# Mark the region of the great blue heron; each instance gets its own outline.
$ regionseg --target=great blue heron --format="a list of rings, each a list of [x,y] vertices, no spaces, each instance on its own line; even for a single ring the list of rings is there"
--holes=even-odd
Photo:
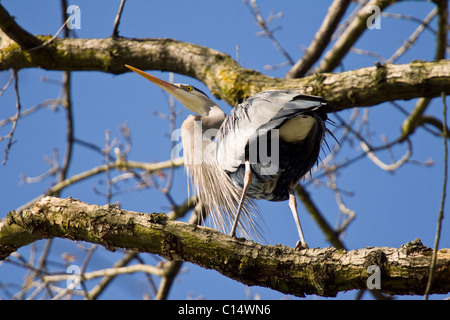
[[[244,237],[257,233],[252,212],[254,208],[253,202],[248,198],[276,201],[289,200],[289,206],[293,214],[300,239],[296,248],[308,248],[304,238],[298,215],[294,193],[294,187],[311,169],[317,161],[326,130],[327,109],[331,108],[324,98],[302,94],[293,90],[267,90],[248,98],[234,108],[228,117],[205,93],[190,85],[169,83],[146,73],[136,68],[126,65],[130,69],[154,83],[176,99],[195,114],[188,116],[181,126],[181,134],[185,165],[199,200],[204,204],[216,223],[223,231],[231,226],[230,236],[235,237],[237,228]]]

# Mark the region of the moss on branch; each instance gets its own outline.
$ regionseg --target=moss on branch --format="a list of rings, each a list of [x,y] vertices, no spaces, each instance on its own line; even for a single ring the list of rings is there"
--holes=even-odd
[[[273,88],[296,88],[301,92],[318,95],[325,97],[339,110],[360,106],[371,106],[387,101],[425,97],[438,97],[443,91],[446,95],[450,94],[450,60],[444,60],[433,62],[415,61],[409,64],[398,65],[392,64],[371,67],[338,73],[321,73],[298,79],[286,79],[270,77],[256,71],[243,68],[228,55],[210,48],[194,44],[182,42],[171,39],[140,39],[118,38],[94,39],[56,39],[47,46],[47,50],[26,51],[12,41],[0,41],[0,70],[31,68],[42,68],[50,70],[81,71],[99,71],[115,74],[119,74],[130,71],[123,66],[127,63],[144,70],[158,70],[175,72],[193,77],[205,83],[216,97],[232,105],[262,90]]]
[[[208,269],[213,269],[231,278],[248,285],[257,285],[271,288],[285,293],[301,296],[308,294],[316,294],[324,296],[335,296],[338,292],[356,289],[365,289],[368,277],[367,270],[368,266],[375,265],[381,269],[381,292],[393,294],[423,294],[428,276],[428,271],[432,250],[415,241],[399,248],[368,248],[349,251],[334,248],[312,249],[298,251],[282,245],[266,246],[243,239],[235,239],[211,229],[169,220],[164,214],[158,213],[149,214],[127,211],[111,205],[104,206],[90,205],[74,199],[63,199],[51,197],[45,197],[23,212],[10,212],[5,220],[0,223],[0,259],[3,259],[19,248],[40,239],[57,237],[100,244],[111,250],[121,248],[157,254],[168,259],[179,259],[191,262]],[[437,254],[437,265],[434,277],[433,293],[446,293],[450,291],[450,249],[441,249]]]

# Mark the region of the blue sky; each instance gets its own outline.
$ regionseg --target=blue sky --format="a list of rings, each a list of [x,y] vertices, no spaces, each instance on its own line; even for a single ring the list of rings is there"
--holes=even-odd
[[[343,240],[348,249],[381,246],[397,247],[419,237],[426,246],[433,246],[443,180],[443,142],[421,128],[412,137],[414,159],[422,162],[432,159],[434,166],[407,164],[392,174],[381,170],[368,159],[361,160],[341,171],[337,178],[338,187],[350,193],[343,194],[346,205],[356,212],[356,218],[349,227]],[[239,45],[239,63],[247,68],[258,70],[270,76],[283,77],[289,68],[266,71],[263,66],[280,64],[284,59],[267,38],[257,36],[258,28],[251,13],[242,1],[127,1],[119,28],[121,36],[141,38],[171,38],[207,46],[226,53],[236,58]],[[116,76],[99,72],[74,72],[72,86],[76,138],[104,147],[106,130],[111,130],[111,136],[120,138],[119,127],[126,123],[131,130],[132,149],[128,159],[138,161],[162,161],[170,158],[169,123],[154,113],[168,113],[167,97],[161,90],[132,72]],[[18,123],[8,161],[0,170],[0,217],[44,192],[54,181],[54,177],[35,184],[21,184],[21,175],[38,176],[49,169],[44,156],[52,157],[54,150],[58,150],[62,161],[65,139],[65,112],[45,109],[23,119]],[[302,48],[308,47],[332,1],[283,1],[258,1],[262,16],[267,17],[271,10],[283,13],[283,17],[272,22],[271,28],[281,27],[275,33],[276,38],[296,62],[302,55]],[[184,299],[189,296],[211,299],[246,299],[246,287],[215,272],[186,263],[176,280],[170,295],[171,299]],[[20,25],[34,34],[55,34],[61,25],[59,1],[17,1],[5,0],[1,3],[17,20]],[[388,59],[417,28],[416,22],[381,18],[381,29],[367,30],[355,46],[360,49],[373,51]],[[109,38],[120,1],[72,1],[81,7],[81,29],[75,32],[79,38]],[[27,109],[59,95],[61,87],[51,82],[43,82],[42,77],[62,81],[61,72],[29,69],[19,71],[19,86],[22,108]],[[294,247],[298,236],[287,202],[274,203],[257,201],[267,226],[266,236],[269,244],[279,243]],[[389,103],[369,108],[371,139],[374,146],[382,145],[381,135],[393,140],[398,137],[404,116]],[[149,212],[167,212],[170,204],[157,190],[148,189],[113,197],[126,210]],[[150,290],[144,276],[125,276],[115,281],[116,285],[101,298],[137,299]],[[94,192],[92,187],[105,192],[104,175],[84,181],[62,192],[62,197],[71,196],[91,204],[104,204],[105,197]],[[308,189],[331,225],[335,225],[339,213],[334,195],[328,188],[308,185]],[[397,63],[408,63],[415,59],[432,60],[434,56],[435,35],[426,29],[420,39]],[[69,176],[102,164],[104,160],[99,154],[76,144]],[[306,239],[310,247],[325,247],[330,244],[300,204],[300,215]],[[433,9],[433,3],[421,1],[395,4],[388,11],[423,18]],[[67,240],[56,240],[52,248],[52,260],[57,261],[63,252],[74,252],[80,264],[86,253]],[[110,267],[121,255],[99,248],[90,266],[91,270]],[[349,52],[343,61],[343,69],[348,70],[374,65],[376,59]],[[176,172],[172,195],[177,203],[182,203],[187,195],[185,172],[180,168]],[[12,87],[0,97],[0,120],[15,113],[15,95]],[[20,281],[22,274],[7,264],[0,266],[0,281]],[[278,292],[253,286],[250,291],[264,299],[279,299],[286,296]],[[360,154],[359,145],[345,145],[338,162]],[[190,83],[209,94],[208,90],[200,81],[175,74],[175,82]],[[450,247],[449,222],[444,218],[440,247]],[[442,101],[436,98],[426,113],[442,119]],[[182,112],[175,122],[178,128],[189,113],[176,103],[176,109]],[[4,86],[10,77],[11,71],[0,72],[0,87]],[[412,110],[416,100],[398,102],[405,110]],[[406,145],[393,148],[396,160],[404,154]],[[170,74],[152,71],[153,75],[168,80]],[[356,292],[340,294],[338,298],[352,299]],[[339,113],[342,118],[349,118],[352,109]],[[10,131],[10,126],[0,128],[0,137]],[[219,100],[219,105],[228,113],[231,107]],[[143,255],[148,263],[155,264],[155,257]],[[383,152],[379,157],[388,162],[390,157]],[[29,251],[28,247],[19,251],[26,257]],[[6,142],[0,142],[2,158]],[[134,183],[128,182],[123,188],[131,188]],[[42,250],[43,242],[37,242],[37,248]],[[430,25],[436,30],[436,18]]]

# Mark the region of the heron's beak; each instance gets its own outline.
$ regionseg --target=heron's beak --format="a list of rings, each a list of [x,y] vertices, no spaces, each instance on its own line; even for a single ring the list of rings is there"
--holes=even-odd
[[[168,82],[164,81],[149,74],[141,70],[136,68],[129,65],[125,65],[126,67],[142,76],[148,80],[155,84],[170,94],[176,90],[176,89],[180,89],[178,87]]]
[[[187,108],[196,113],[200,115],[204,115],[208,112],[209,108],[207,107],[205,99],[194,95],[180,88],[180,85],[174,84],[164,81],[149,74],[141,70],[131,66],[125,65],[126,67],[142,76],[158,86],[176,99],[181,103]]]

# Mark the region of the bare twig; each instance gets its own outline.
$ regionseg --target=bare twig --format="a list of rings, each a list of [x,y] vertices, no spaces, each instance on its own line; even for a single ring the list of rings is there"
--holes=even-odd
[[[330,7],[329,7],[327,15],[323,21],[312,42],[303,56],[288,72],[286,75],[287,78],[298,78],[304,75],[320,57],[331,39],[333,33],[351,1],[349,0],[334,0]]]
[[[349,50],[352,52],[356,54],[368,56],[372,57],[376,59],[380,62],[382,63],[386,63],[387,61],[388,60],[379,54],[372,51],[370,51],[353,47]]]
[[[66,112],[66,121],[67,129],[66,137],[67,141],[65,157],[61,168],[59,172],[58,182],[64,181],[67,177],[67,173],[72,159],[74,136],[74,127],[72,110],[71,87],[71,73],[66,71],[63,74],[63,86],[64,94],[62,99],[62,103],[63,107]],[[54,195],[58,196],[58,193]]]
[[[114,273],[116,274],[112,274],[104,275],[102,280],[92,289],[91,289],[86,297],[87,299],[94,300],[98,298],[99,296],[111,282],[118,274],[119,273]],[[113,269],[124,267],[128,264],[135,258],[136,258],[138,254],[137,252],[129,251],[124,256],[124,257],[114,264],[112,268]]]
[[[328,175],[330,178],[330,185],[335,194],[335,196],[340,212],[341,213],[347,216],[347,217],[342,223],[338,223],[336,232],[340,234],[343,234],[346,230],[350,223],[355,219],[356,215],[355,211],[352,210],[347,207],[344,203],[342,198],[341,191],[338,189],[336,181],[336,176],[335,172],[329,172]]]
[[[320,211],[316,205],[312,200],[308,192],[301,185],[297,185],[295,189],[297,195],[300,199],[305,207],[322,231],[331,245],[338,249],[345,249],[343,242],[339,239],[338,234],[328,223],[325,219]]]
[[[165,263],[166,273],[162,279],[159,287],[157,292],[155,296],[155,300],[166,300],[168,296],[174,280],[177,274],[180,272],[183,261],[179,260],[175,260],[173,261],[169,261]],[[198,202],[189,220],[189,223],[195,225],[201,225],[203,219],[199,218],[202,214],[202,205]],[[171,219],[176,218],[173,215]]]
[[[321,61],[318,67],[314,72],[332,72],[341,62],[343,58],[367,28],[367,20],[372,14],[371,8],[378,7],[382,11],[388,6],[397,1],[393,0],[371,0],[359,10],[348,26]]]
[[[367,157],[373,161],[377,166],[386,171],[392,172],[396,170],[409,160],[410,157],[412,153],[412,145],[409,139],[406,139],[407,144],[408,148],[404,155],[396,162],[391,164],[387,164],[382,161],[378,158],[367,144],[362,139],[360,143],[360,144],[363,150],[367,155]]]
[[[66,151],[62,166],[59,172],[58,183],[66,179],[69,168],[72,158],[74,139],[74,123],[72,111],[71,83],[71,73],[68,71],[64,71],[62,85],[63,83],[63,98],[61,99],[63,108],[66,111],[67,139]],[[60,30],[57,33],[54,38],[56,38],[59,32],[64,29],[64,36],[69,38],[69,29],[65,27],[71,17],[68,17],[66,8],[67,8],[67,0],[61,0],[61,5],[62,19],[64,23]],[[78,6],[75,12],[79,10]],[[59,192],[54,195],[58,196]]]
[[[183,159],[179,158],[178,159],[170,160],[157,163],[149,163],[130,161],[123,162],[119,160],[112,163],[108,165],[102,165],[73,176],[62,181],[56,184],[51,188],[44,194],[39,196],[20,207],[16,211],[20,212],[31,205],[33,203],[47,195],[51,195],[70,185],[104,172],[110,168],[114,168],[120,170],[132,168],[145,170],[148,173],[165,169],[170,168],[172,165],[177,167],[183,165]]]
[[[31,114],[40,109],[50,106],[50,109],[56,110],[58,105],[62,102],[58,99],[48,99],[43,102],[39,103],[39,104],[29,108],[20,112],[19,117],[20,118],[22,118]],[[14,115],[1,120],[0,121],[0,128],[5,125],[9,123],[14,122],[16,118],[16,115]],[[0,141],[5,138],[4,137],[0,137]]]
[[[442,222],[444,215],[444,210],[446,195],[447,184],[448,170],[448,159],[447,130],[447,107],[444,94],[442,94],[443,108],[443,131],[444,153],[444,166],[443,181],[442,194],[440,208],[438,216],[437,224],[437,228],[435,237],[434,248],[431,261],[429,275],[425,292],[424,299],[427,300],[433,283],[434,269],[435,271],[437,257],[436,252],[439,245],[440,238],[441,234]]]
[[[105,147],[104,151],[105,157],[105,162],[107,169],[105,172],[106,176],[106,203],[111,203],[112,194],[111,187],[111,179],[110,162],[111,164],[110,155],[111,149],[114,143],[113,141],[111,144],[110,137],[110,130],[106,130],[105,135]]]
[[[119,30],[118,29],[120,22],[121,17],[123,12],[123,10],[125,3],[126,0],[122,0],[120,4],[119,9],[114,22],[113,28],[113,32],[111,36],[112,37],[118,37]]]
[[[82,274],[85,280],[95,279],[93,278],[108,276],[112,276],[120,274],[127,274],[137,272],[143,272],[155,274],[160,276],[164,274],[164,269],[148,265],[142,264],[133,265],[124,267],[117,267],[104,269]],[[58,281],[65,280],[74,276],[71,274],[64,274],[62,275],[50,275],[45,277],[45,281],[52,282]]]
[[[10,131],[6,137],[8,139],[8,143],[5,151],[4,158],[2,164],[5,165],[7,161],[9,153],[10,150],[13,142],[13,138],[17,125],[21,110],[20,95],[19,96],[18,81],[18,75],[17,71],[13,69],[13,77],[15,78],[14,87],[16,98],[16,114],[14,117],[12,127]],[[0,137],[0,142],[3,138],[4,137]]]
[[[2,89],[1,87],[0,90],[0,97],[3,94],[12,82],[15,77],[14,78],[14,73],[13,71],[10,78]]]
[[[412,21],[421,25],[424,25],[424,27],[426,29],[427,29],[434,34],[435,34],[438,32],[434,29],[428,24],[425,25],[422,23],[425,22],[421,19],[413,16],[401,14],[389,12],[382,12],[381,15],[382,17],[391,18],[402,20],[407,20]]]
[[[49,168],[47,171],[37,176],[30,177],[23,174],[20,175],[21,179],[21,182],[31,184],[40,182],[51,176],[52,176],[56,175],[59,171],[60,170],[59,165],[59,157],[58,150],[54,149],[52,154],[53,156],[51,157],[47,155],[44,156],[44,161],[48,164]]]
[[[419,25],[406,42],[387,60],[387,63],[393,63],[411,47],[417,40],[419,36],[423,31],[425,28],[431,21],[436,15],[438,11],[438,8],[436,7],[429,13],[423,21],[421,25]]]
[[[80,7],[78,6],[75,10],[73,14],[66,19],[66,20],[60,28],[55,34],[55,35],[48,40],[43,43],[39,45],[28,49],[28,51],[34,51],[42,48],[47,46],[55,40],[63,30],[66,30],[66,27],[68,23],[72,18],[73,15],[78,11]]]
[[[87,251],[87,254],[80,268],[80,275],[83,276],[85,272],[89,262],[91,259],[95,251],[97,250],[98,246],[97,244],[93,244]],[[88,295],[88,290],[84,280],[83,279],[80,283],[86,296]]]
[[[149,265],[143,264],[136,264],[136,265],[108,268],[85,273],[79,275],[73,274],[50,275],[44,277],[46,283],[64,281],[69,279],[73,280],[72,283],[63,290],[59,292],[56,296],[51,299],[58,300],[62,298],[73,290],[75,286],[84,281],[91,280],[100,277],[112,277],[123,274],[129,274],[139,272],[154,274],[162,277],[165,273],[165,269]]]
[[[280,17],[282,14],[275,15],[271,14],[267,19],[262,18],[261,14],[255,0],[245,0],[244,3],[247,4],[256,20],[258,25],[262,30],[261,35],[267,36],[272,42],[278,51],[283,55],[290,65],[294,65],[294,61],[290,56],[283,48],[276,38],[274,37],[273,32],[269,28],[269,24],[276,18]]]

